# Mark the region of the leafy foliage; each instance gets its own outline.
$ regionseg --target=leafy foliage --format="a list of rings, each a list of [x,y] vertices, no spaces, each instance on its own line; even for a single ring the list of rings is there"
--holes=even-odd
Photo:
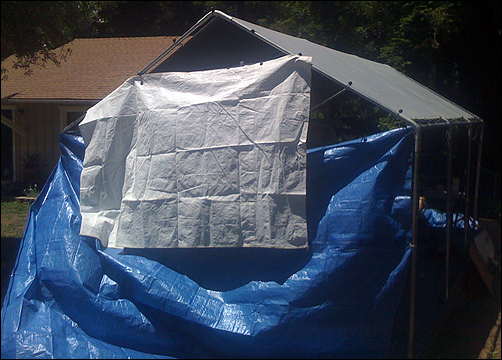
[[[13,54],[18,58],[14,61],[13,68],[23,68],[28,76],[32,72],[31,66],[43,66],[49,61],[59,65],[70,54],[71,50],[67,48],[57,52],[53,50],[70,41],[82,30],[87,28],[97,17],[100,7],[99,1],[1,1],[1,40],[2,80],[7,76],[7,70],[4,66],[3,61]]]
[[[497,144],[501,121],[500,102],[500,42],[501,38],[500,15],[500,2],[491,1],[168,1],[2,1],[2,75],[6,75],[3,60],[14,53],[19,57],[14,67],[21,67],[29,74],[31,67],[51,61],[57,64],[72,54],[70,48],[55,49],[76,37],[105,37],[181,35],[213,8],[221,10],[230,15],[338,50],[390,65],[419,82],[484,119],[486,123],[485,141]],[[500,169],[500,146],[496,151],[482,153]],[[380,119],[380,129],[391,125]]]
[[[93,36],[100,37],[126,37],[149,36],[175,36],[180,35],[187,30],[205,14],[203,2],[191,1],[103,1],[100,9],[99,16],[101,21],[93,25],[94,32]]]
[[[26,196],[29,197],[37,197],[41,192],[41,190],[39,189],[37,184],[29,185],[29,186],[23,190]]]

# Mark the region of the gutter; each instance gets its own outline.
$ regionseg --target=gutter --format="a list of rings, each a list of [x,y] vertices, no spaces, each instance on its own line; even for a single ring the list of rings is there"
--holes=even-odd
[[[13,99],[11,98],[6,100],[2,99],[2,104],[16,104],[39,103],[44,103],[70,105],[94,105],[98,103],[102,99],[84,99],[80,100],[76,99]]]

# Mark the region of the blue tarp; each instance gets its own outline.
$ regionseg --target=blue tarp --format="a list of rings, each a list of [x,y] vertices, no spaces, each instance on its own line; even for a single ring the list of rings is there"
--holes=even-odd
[[[436,228],[446,228],[447,224],[447,213],[441,212],[437,209],[427,208],[422,211],[423,216],[425,217],[431,227]],[[460,213],[452,213],[452,227],[457,228],[464,229],[465,225],[465,215]],[[471,216],[470,218],[469,227],[471,229],[478,225]]]
[[[389,349],[395,312],[400,301],[410,264],[411,218],[411,163],[414,138],[412,128],[402,128],[327,147],[310,150],[307,155],[307,205],[309,240],[309,250],[233,249],[182,249],[148,250],[103,248],[97,239],[80,237],[79,184],[85,147],[79,134],[62,134],[60,140],[62,157],[32,207],[2,309],[1,353],[3,358],[138,358],[385,358]]]

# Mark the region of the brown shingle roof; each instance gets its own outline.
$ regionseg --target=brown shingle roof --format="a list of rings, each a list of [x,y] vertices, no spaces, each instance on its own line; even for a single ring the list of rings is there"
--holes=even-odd
[[[120,85],[128,78],[135,75],[152,61],[171,45],[176,37],[170,36],[161,36],[157,37],[103,38],[85,39],[76,39],[64,46],[71,49],[71,55],[58,67],[52,63],[47,63],[44,68],[33,67],[33,73],[29,76],[24,75],[24,69],[12,69],[14,55],[8,58],[1,64],[8,69],[8,80],[1,81],[1,98],[44,100],[99,100],[103,98]]]

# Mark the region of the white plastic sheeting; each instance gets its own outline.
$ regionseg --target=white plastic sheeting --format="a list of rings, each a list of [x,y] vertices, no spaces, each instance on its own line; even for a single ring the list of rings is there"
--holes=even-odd
[[[305,205],[306,191],[306,146],[310,101],[311,57],[288,55],[271,61],[234,68],[192,72],[162,73],[133,77],[89,110],[79,126],[86,148],[80,186],[82,223],[80,235],[97,237],[105,246],[139,248],[236,247],[301,248],[308,247]]]

